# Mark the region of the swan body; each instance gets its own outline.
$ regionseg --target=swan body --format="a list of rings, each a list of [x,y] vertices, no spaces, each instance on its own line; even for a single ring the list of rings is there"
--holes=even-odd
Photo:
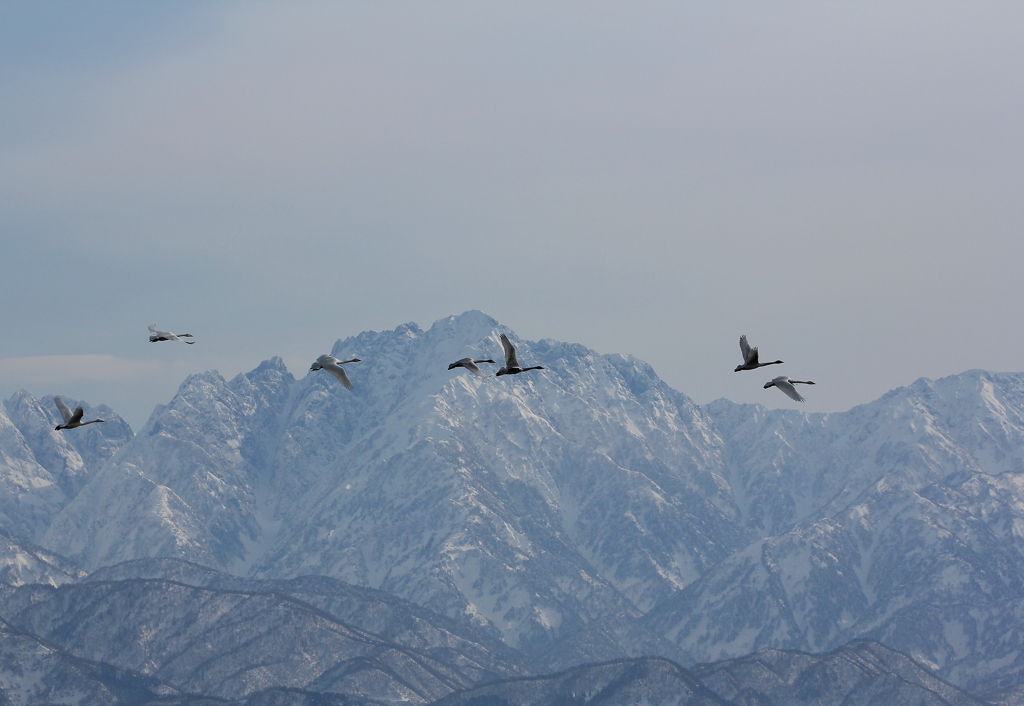
[[[63,419],[64,424],[55,426],[55,430],[59,430],[76,428],[94,423],[103,422],[106,420],[98,419],[85,422],[81,422],[84,412],[83,407],[78,406],[73,413],[62,400],[59,396],[55,396],[54,401]]]
[[[775,364],[780,364],[784,362],[780,360],[762,363],[758,361],[758,347],[750,347],[747,341],[746,335],[741,335],[739,342],[743,359],[743,363],[735,368],[734,372],[738,372],[742,370],[752,370],[757,368]]]
[[[495,361],[490,359],[478,360],[467,357],[450,364],[448,370],[461,367],[466,369],[478,376],[484,377],[487,375],[475,364],[480,363],[495,363]]]
[[[149,325],[148,329],[150,333],[149,338],[149,342],[170,341],[181,341],[187,344],[194,344],[194,341],[184,341],[183,338],[193,338],[192,334],[187,333],[181,334],[175,334],[168,331],[161,331],[156,329],[154,325]]]
[[[515,349],[504,333],[501,333],[500,339],[505,355],[505,365],[497,371],[496,376],[518,374],[529,370],[544,369],[543,366],[521,367],[517,361]]]
[[[794,386],[796,384],[805,384],[814,385],[814,381],[800,381],[791,379],[785,376],[780,376],[764,384],[764,390],[774,386],[791,398],[796,401],[802,402],[806,399],[798,392]]]
[[[353,362],[361,362],[358,358],[343,361],[326,354],[318,357],[317,361],[311,365],[310,370],[325,370],[338,380],[341,385],[350,390],[353,389],[353,385],[341,365]]]

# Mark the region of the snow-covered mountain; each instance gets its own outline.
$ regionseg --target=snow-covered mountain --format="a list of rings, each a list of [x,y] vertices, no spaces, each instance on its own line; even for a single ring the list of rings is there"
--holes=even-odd
[[[729,448],[761,448],[765,456],[741,457],[730,477],[769,488],[777,506],[785,506],[794,524],[739,551],[645,616],[685,651],[688,660],[703,661],[732,657],[768,646],[815,651],[830,650],[858,637],[872,637],[937,669],[941,675],[964,687],[991,689],[1022,681],[1021,618],[1024,600],[1024,376],[972,371],[936,382],[922,380],[845,414],[817,415],[752,410],[761,424],[718,426]],[[722,401],[711,406],[719,418],[734,419],[744,410]]]
[[[99,415],[107,422],[90,425],[66,432],[55,431],[55,426],[63,423],[51,398],[40,400],[22,390],[0,404],[0,529],[33,542],[39,542],[58,514],[90,480],[106,461],[134,436],[127,423],[104,404],[96,408],[70,399],[65,400],[72,408],[81,403],[90,419]]]
[[[388,593],[504,642],[530,664],[556,670],[591,662],[655,654],[685,664],[739,658],[764,647],[825,653],[864,636],[904,652],[958,686],[980,693],[1024,683],[1024,538],[1024,375],[972,371],[938,381],[923,380],[842,414],[812,414],[718,401],[703,407],[663,383],[643,361],[618,355],[602,355],[577,344],[524,340],[478,311],[439,320],[426,332],[413,324],[339,340],[331,355],[363,359],[347,366],[355,388],[349,392],[322,370],[297,379],[275,358],[229,381],[213,371],[190,376],[137,434],[110,423],[54,434],[51,410],[24,392],[0,408],[0,526],[92,572],[122,562],[171,557],[251,579],[282,582],[313,574]],[[546,367],[517,376],[479,378],[447,364],[465,356],[500,359],[499,333],[510,335],[524,364]],[[40,581],[56,585],[64,580],[39,568]]]
[[[268,578],[320,574],[388,591],[442,613],[496,629],[510,645],[538,653],[608,615],[625,620],[613,629],[644,649],[672,649],[633,621],[646,609],[691,582],[754,537],[736,524],[717,442],[706,414],[686,397],[670,389],[641,361],[597,354],[579,345],[523,341],[478,311],[437,322],[428,332],[409,324],[384,333],[367,333],[335,344],[333,354],[364,359],[348,367],[356,388],[351,393],[322,371],[296,381],[276,358],[228,382],[212,371],[188,378],[168,406],[158,409],[140,433],[105,466],[51,524],[43,543],[92,569],[130,559],[172,555],[230,571]],[[548,369],[505,378],[480,378],[446,367],[463,356],[494,357],[501,351],[497,334],[507,331],[518,344],[521,360],[541,363]],[[586,658],[620,656],[616,641],[594,633]]]
[[[9,533],[0,526],[0,583],[16,586],[27,584],[37,584],[58,585],[84,578],[86,574],[74,563],[23,538]]]

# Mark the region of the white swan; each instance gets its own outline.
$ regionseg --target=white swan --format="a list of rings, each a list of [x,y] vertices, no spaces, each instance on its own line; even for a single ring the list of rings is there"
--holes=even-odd
[[[334,377],[347,389],[353,389],[353,385],[341,365],[353,362],[360,362],[360,359],[356,358],[343,361],[326,354],[318,357],[317,361],[311,365],[310,370],[317,370],[324,369]]]
[[[88,424],[96,423],[106,421],[101,419],[97,419],[86,422],[81,421],[84,412],[83,407],[78,406],[73,413],[71,411],[59,396],[55,396],[54,401],[64,421],[64,425],[56,425],[55,430],[69,429],[84,426]]]
[[[497,372],[495,376],[518,374],[529,370],[544,369],[543,366],[535,366],[524,368],[519,365],[516,356],[515,349],[503,332],[499,337],[505,354],[505,366],[500,368]]]
[[[757,368],[775,364],[780,364],[784,361],[778,360],[772,362],[762,363],[758,362],[758,347],[751,348],[748,343],[745,335],[741,335],[739,342],[743,359],[743,363],[735,368],[734,372],[738,372],[742,370],[752,370]]]
[[[168,341],[182,341],[187,344],[194,344],[194,341],[183,341],[184,338],[193,338],[192,334],[185,333],[183,334],[176,334],[166,331],[157,330],[154,325],[149,325],[148,329],[150,333],[149,338],[149,342]]]
[[[801,396],[794,386],[794,384],[805,384],[814,385],[814,381],[800,381],[791,379],[785,376],[780,376],[764,384],[764,389],[774,386],[796,401],[803,402],[805,398]]]
[[[468,370],[478,376],[484,377],[487,375],[475,364],[480,363],[495,363],[495,361],[490,359],[481,360],[477,360],[467,357],[450,364],[447,370],[451,370],[458,367],[462,367]]]

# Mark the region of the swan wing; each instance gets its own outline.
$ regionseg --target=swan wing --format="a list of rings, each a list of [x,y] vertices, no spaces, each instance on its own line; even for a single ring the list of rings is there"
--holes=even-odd
[[[70,420],[66,421],[68,426],[75,426],[79,424],[84,414],[84,410],[82,406],[77,406]]]
[[[333,363],[323,364],[323,369],[327,370],[330,374],[338,380],[345,388],[350,390],[354,387],[343,368]]]
[[[158,330],[154,327],[150,325],[150,335],[149,339],[151,342],[158,341],[183,341],[178,336],[171,332],[167,331]]]
[[[788,378],[782,377],[774,380],[776,387],[794,400],[801,402],[805,401],[805,398],[797,391],[795,387]]]
[[[477,366],[473,359],[467,358],[462,361],[462,366],[474,374],[481,377],[486,377],[485,373]]]
[[[750,358],[751,348],[748,342],[745,334],[740,336],[739,343],[744,364],[748,363]]]
[[[72,420],[72,412],[59,396],[55,396],[54,401],[60,413],[64,423],[66,425]]]
[[[518,368],[519,366],[517,361],[515,348],[503,332],[500,336],[500,340],[504,351],[506,362],[506,368]]]

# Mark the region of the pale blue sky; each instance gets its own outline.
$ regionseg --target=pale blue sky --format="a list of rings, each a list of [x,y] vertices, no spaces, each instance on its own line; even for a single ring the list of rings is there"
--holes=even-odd
[[[1024,5],[1013,3],[514,2],[89,2],[0,2],[0,397],[20,388],[110,404],[137,428],[189,373],[215,367],[228,377],[279,354],[298,376],[338,338],[480,308],[528,339],[549,337],[643,358],[669,383],[703,403],[719,397],[783,407],[797,405],[764,385],[777,368],[736,375],[738,335],[745,332],[782,373],[815,380],[806,411],[841,411],[922,376],[939,377],[972,368],[1024,371],[1021,280],[1024,165]],[[197,335],[196,346],[147,344],[148,323]]]

